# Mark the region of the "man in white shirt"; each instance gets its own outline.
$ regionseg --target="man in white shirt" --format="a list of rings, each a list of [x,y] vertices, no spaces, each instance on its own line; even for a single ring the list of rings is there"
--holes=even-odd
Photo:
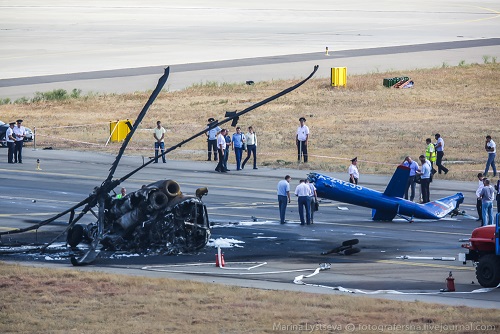
[[[299,215],[301,223],[300,225],[305,225],[305,221],[310,226],[310,202],[309,197],[313,195],[310,188],[305,182],[305,180],[300,180],[299,184],[295,190],[295,195],[298,196],[298,205]],[[304,207],[306,210],[306,219],[304,219]]]
[[[223,164],[224,162],[224,153],[226,146],[226,141],[225,137],[226,133],[225,129],[222,129],[217,136],[217,149],[219,156],[217,167],[216,166],[215,171],[220,172],[227,172],[227,171],[226,167],[225,169]]]
[[[6,132],[6,141],[8,148],[8,163],[14,163],[15,142],[15,140],[13,130],[15,123],[16,122],[9,122],[9,127]]]
[[[444,141],[442,137],[441,137],[439,133],[437,133],[436,135],[435,133],[435,138],[437,141],[435,145],[437,155],[436,164],[438,168],[438,173],[441,175],[442,171],[446,174],[447,174],[449,170],[445,167],[442,165],[442,161],[444,154]]]
[[[430,188],[431,166],[431,162],[423,155],[419,156],[420,163],[423,165],[418,173],[421,175],[421,187],[422,199],[422,203],[428,203],[430,200]]]
[[[23,126],[22,125],[23,120],[20,119],[16,121],[16,125],[13,129],[14,136],[15,142],[14,159],[14,163],[18,163],[22,164],[22,151],[24,139],[26,135],[25,127]]]
[[[486,138],[485,149],[488,153],[488,159],[486,163],[485,171],[484,172],[484,176],[486,177],[490,166],[490,164],[493,170],[493,176],[495,177],[497,173],[495,162],[496,152],[496,145],[494,141],[492,139],[490,135],[487,135]]]
[[[277,193],[279,206],[280,218],[280,222],[281,224],[285,224],[285,217],[286,213],[287,203],[290,203],[290,186],[289,184],[291,179],[290,175],[286,175],[284,179],[278,182],[277,189]]]
[[[161,125],[161,121],[157,121],[157,126],[154,130],[155,146],[155,159],[154,163],[158,163],[159,151],[160,150],[161,150],[163,163],[166,163],[166,158],[164,154],[164,139],[166,131]]]
[[[310,205],[310,223],[313,224],[314,222],[314,214],[317,201],[318,203],[317,194],[317,190],[313,183],[309,183],[311,182],[307,179],[306,180],[306,184],[310,187],[311,193],[309,197]]]
[[[297,130],[296,135],[296,143],[298,151],[298,161],[300,164],[301,160],[302,155],[303,157],[303,162],[306,163],[308,162],[308,148],[307,150],[309,134],[309,129],[305,124],[306,120],[303,116],[299,118],[300,125]]]
[[[350,165],[348,170],[349,176],[349,182],[358,185],[359,173],[357,166],[357,157],[356,157],[352,159],[351,160],[351,165]]]
[[[495,197],[495,190],[490,184],[490,180],[486,178],[483,178],[484,186],[481,192],[480,196],[482,200],[482,215],[483,219],[482,226],[490,225],[494,225],[493,212],[493,201]]]
[[[478,181],[478,187],[476,191],[476,195],[477,199],[476,207],[478,215],[478,219],[475,221],[481,221],[481,223],[483,219],[482,216],[482,207],[481,192],[484,186],[483,180],[484,178],[482,173],[478,173],[477,175]]]
[[[214,155],[214,161],[218,161],[217,137],[217,135],[221,130],[220,126],[216,126],[216,127],[211,129],[206,132],[208,147],[208,157],[207,161],[211,161],[212,150],[213,151]],[[207,130],[211,123],[215,122],[215,118],[210,118],[208,119]]]

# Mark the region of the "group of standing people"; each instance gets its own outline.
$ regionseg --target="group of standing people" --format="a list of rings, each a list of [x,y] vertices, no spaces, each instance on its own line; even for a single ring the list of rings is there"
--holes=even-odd
[[[493,173],[493,177],[497,176],[496,163],[495,165],[496,151],[496,145],[491,136],[487,134],[484,148],[488,155],[484,173],[477,173],[478,183],[478,187],[476,191],[477,200],[476,209],[477,207],[478,217],[477,221],[480,221],[482,226],[494,224],[493,213],[493,203],[496,198],[497,206],[497,212],[500,213],[500,178],[494,187],[487,177],[490,166],[492,167]]]
[[[218,161],[215,171],[224,173],[230,171],[227,167],[227,163],[230,151],[231,150],[235,151],[236,167],[238,171],[243,169],[250,158],[253,156],[253,169],[258,169],[256,156],[257,150],[257,136],[252,126],[248,127],[248,132],[243,134],[240,127],[236,127],[236,132],[230,137],[228,129],[223,129],[218,126],[209,129],[215,119],[209,117],[206,131],[208,147],[208,157],[207,161],[211,161],[213,151],[214,161]],[[246,157],[242,163],[243,151],[248,152]]]
[[[24,126],[22,126],[23,120],[19,119],[15,122],[10,122],[9,127],[6,132],[6,141],[8,148],[8,163],[23,163],[22,156],[22,152],[24,141],[25,136],[26,138],[26,130]]]
[[[301,179],[294,192],[298,199],[298,209],[301,226],[314,224],[314,213],[317,209],[317,202],[318,204],[317,194],[315,186],[306,179]],[[278,182],[277,190],[280,218],[280,224],[286,224],[285,217],[287,205],[291,201],[290,194],[290,183],[291,179],[290,175],[286,175],[284,179]]]
[[[478,216],[477,221],[481,221],[481,226],[490,225],[494,225],[493,207],[493,203],[496,198],[497,206],[497,213],[500,213],[500,178],[497,182],[495,186],[492,186],[491,181],[481,173],[477,173],[478,183],[478,187],[476,191],[477,202],[476,205]]]

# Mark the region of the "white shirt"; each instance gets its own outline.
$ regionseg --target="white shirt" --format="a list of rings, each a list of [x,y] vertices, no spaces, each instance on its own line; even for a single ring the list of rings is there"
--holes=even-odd
[[[424,179],[429,179],[431,175],[431,166],[430,161],[426,159],[424,163],[422,165],[421,174],[422,172],[421,178]]]
[[[225,136],[220,133],[217,137],[217,148],[222,150],[223,151],[225,150],[226,144]]]
[[[15,126],[14,126],[13,130],[15,141],[23,141],[24,139],[24,137],[21,137],[26,135],[25,128],[24,126],[19,126],[21,127]]]
[[[9,136],[13,136],[14,138],[13,133],[13,129],[10,128],[10,125],[6,132],[6,141],[9,142],[14,142],[14,140],[10,139]]]
[[[246,137],[246,141],[247,145],[253,145],[257,146],[257,139],[256,134],[254,131],[253,133],[247,132]]]
[[[437,144],[441,143],[441,146],[437,147],[436,150],[439,151],[443,151],[444,149],[444,141],[441,136],[437,141],[436,145]]]
[[[158,139],[161,139],[160,142],[164,142],[164,136],[163,136],[166,132],[166,130],[162,127],[158,128],[157,126],[154,130],[154,132],[158,141]]]
[[[309,128],[305,125],[303,126],[299,126],[296,133],[297,135],[297,139],[300,141],[305,141],[307,138],[309,134]]]
[[[309,196],[314,197],[315,195],[315,193],[316,189],[313,183],[305,183],[309,186],[311,193],[311,195]]]
[[[478,183],[478,189],[476,191],[476,196],[479,198],[481,194],[482,189],[484,188],[484,184],[482,180],[479,180]]]
[[[354,178],[359,179],[359,172],[357,166],[356,166],[352,164],[349,167],[348,172],[350,176],[352,174]]]
[[[295,191],[295,195],[300,196],[298,197],[307,196],[312,196],[310,187],[305,183],[301,183],[296,187]]]
[[[493,151],[488,151],[489,154],[493,154],[496,153],[496,146],[495,142],[491,139],[490,140],[487,144],[488,149],[489,148],[493,148]]]

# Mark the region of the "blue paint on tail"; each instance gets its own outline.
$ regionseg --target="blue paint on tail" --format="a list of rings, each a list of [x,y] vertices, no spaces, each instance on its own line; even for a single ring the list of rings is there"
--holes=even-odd
[[[397,168],[386,189],[384,192],[384,195],[392,197],[398,197],[402,198],[406,190],[407,183],[409,178],[410,168],[402,165],[399,165]]]

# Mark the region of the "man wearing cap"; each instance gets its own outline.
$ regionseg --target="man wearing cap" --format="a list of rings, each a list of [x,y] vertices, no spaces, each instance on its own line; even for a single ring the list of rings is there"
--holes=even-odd
[[[14,161],[16,163],[21,163],[22,165],[22,154],[23,142],[26,135],[26,133],[25,129],[22,125],[23,120],[20,119],[16,121],[16,125],[13,129],[14,136],[13,136],[15,140]]]
[[[357,157],[356,157],[352,159],[351,160],[351,164],[349,167],[348,172],[350,177],[349,178],[349,182],[358,185],[359,173],[357,166]]]
[[[218,161],[217,135],[221,130],[220,126],[216,126],[216,127],[206,131],[208,146],[208,157],[207,161],[211,161],[212,150],[214,153],[214,161]],[[208,120],[207,129],[208,129],[211,123],[215,122],[215,118],[209,118]]]
[[[308,153],[307,148],[309,133],[309,129],[305,124],[306,120],[303,116],[299,118],[300,125],[297,130],[296,135],[296,143],[298,150],[298,162],[301,162],[301,156],[303,156],[303,162],[306,163],[308,162]]]
[[[9,122],[9,127],[6,132],[6,141],[8,148],[8,163],[14,163],[14,159],[15,143],[15,139],[14,135],[13,130],[15,123],[16,122]]]
[[[217,146],[219,157],[219,161],[216,168],[215,167],[215,171],[224,173],[228,171],[226,167],[225,169],[224,162],[224,154],[226,147],[226,138],[225,140],[226,131],[225,129],[221,129],[221,130],[217,135]]]

